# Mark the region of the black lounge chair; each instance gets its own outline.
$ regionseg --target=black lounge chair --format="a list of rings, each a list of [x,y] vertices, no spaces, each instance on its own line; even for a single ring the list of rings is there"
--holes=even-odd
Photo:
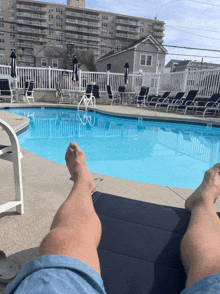
[[[149,87],[146,87],[142,86],[138,95],[137,95],[133,98],[131,98],[131,102],[132,100],[136,101],[137,106],[139,107],[140,104],[141,106],[145,105],[146,100],[148,96],[149,91]]]
[[[205,105],[206,106],[197,106],[199,105],[191,106],[187,106],[185,110],[184,115],[186,114],[188,109],[193,110],[191,111],[195,111],[195,114],[200,113],[204,114],[207,108],[211,109],[211,108],[215,107],[214,108],[218,105],[218,102],[220,98],[220,94],[213,94],[209,99]]]
[[[161,109],[162,108],[167,108],[167,106],[172,104],[174,105],[179,103],[179,102],[182,98],[185,93],[186,92],[178,92],[175,96],[171,102],[172,103],[166,103],[166,99],[168,98],[166,98],[161,102],[158,100],[155,106],[154,110],[157,110],[158,106],[160,111]]]
[[[155,105],[160,102],[164,102],[162,101],[166,102],[163,100],[167,99],[170,93],[171,92],[164,92],[162,96],[160,97],[155,97],[151,98],[151,100],[147,102],[147,107],[150,108],[152,107],[155,108]]]
[[[15,97],[15,89],[11,89],[10,83],[8,79],[0,79],[0,99],[3,100],[10,100],[11,103],[16,102]]]
[[[171,105],[173,106],[169,105],[167,108],[167,112],[166,110],[167,113],[172,106],[175,111],[176,109],[176,112],[180,112],[185,110],[186,107],[190,105],[194,105],[193,102],[195,99],[198,92],[198,90],[193,90],[189,91],[186,97],[183,101],[181,105]]]
[[[93,85],[92,91],[92,95],[94,100],[94,106],[96,104],[96,100],[99,99],[101,100],[101,98],[99,90],[99,85]]]
[[[214,116],[215,116],[215,115],[220,113],[220,103],[216,103],[211,107],[207,107],[204,111],[202,116],[205,117],[206,114],[210,114]]]
[[[32,100],[32,102],[35,102],[34,97],[34,90],[33,92],[35,82],[33,81],[26,81],[25,84],[25,88],[24,93],[20,95],[22,97],[23,101],[24,101],[29,103],[30,101],[28,100]]]
[[[180,244],[189,222],[190,213],[184,209],[129,199],[95,191],[92,196],[95,209],[100,219],[102,226],[102,236],[98,251],[104,286],[107,293],[112,294],[118,293],[123,294],[151,293],[156,294],[178,294],[185,288],[186,276],[181,260],[180,253]]]
[[[122,99],[121,100],[121,96],[117,93],[112,92],[111,86],[109,85],[107,85],[107,89],[108,99],[106,103],[107,104],[110,99],[111,101],[111,106],[115,100],[118,100],[119,102],[120,103]]]

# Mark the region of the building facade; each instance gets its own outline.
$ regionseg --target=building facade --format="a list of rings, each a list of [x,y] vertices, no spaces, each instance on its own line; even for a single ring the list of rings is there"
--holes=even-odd
[[[10,63],[10,55],[11,49],[16,49],[17,63],[20,66],[34,66],[34,48],[37,46],[54,46],[60,48],[66,49],[66,44],[70,42],[75,44],[76,49],[92,50],[97,59],[109,52],[115,47],[124,48],[134,41],[140,39],[144,36],[151,34],[159,43],[163,43],[164,29],[164,22],[156,19],[150,19],[134,17],[126,15],[94,10],[85,8],[85,0],[67,0],[67,5],[29,0],[0,0],[0,64],[6,64]]]
[[[117,48],[97,60],[97,71],[102,72],[109,70],[110,71],[118,73],[124,73],[124,68],[126,61],[129,65],[129,73],[137,74],[142,73],[159,73],[164,66],[166,53],[168,52],[166,50],[153,36],[149,35],[139,40],[134,42],[127,47],[123,49],[117,50]]]

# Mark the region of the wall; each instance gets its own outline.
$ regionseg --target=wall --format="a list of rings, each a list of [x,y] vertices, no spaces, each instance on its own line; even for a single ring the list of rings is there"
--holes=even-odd
[[[129,66],[129,73],[133,73],[133,68],[134,54],[134,50],[130,50],[128,51],[116,54],[105,59],[101,61],[97,62],[97,71],[100,72],[106,72],[107,70],[107,64],[111,64],[111,68],[110,70],[111,72],[120,73],[124,73],[124,67],[126,62],[128,62]]]

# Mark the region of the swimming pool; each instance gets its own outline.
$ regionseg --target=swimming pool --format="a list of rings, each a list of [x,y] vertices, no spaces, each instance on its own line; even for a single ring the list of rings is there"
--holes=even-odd
[[[39,156],[58,163],[65,164],[64,155],[70,141],[75,141],[85,153],[88,168],[92,172],[135,181],[167,186],[185,188],[196,188],[201,182],[205,171],[214,164],[220,161],[220,149],[219,147],[220,129],[196,125],[148,121],[134,120],[108,116],[92,112],[86,112],[67,109],[45,108],[27,108],[25,109],[13,109],[1,110],[29,117],[30,121],[28,130],[19,136],[19,141],[22,147]]]

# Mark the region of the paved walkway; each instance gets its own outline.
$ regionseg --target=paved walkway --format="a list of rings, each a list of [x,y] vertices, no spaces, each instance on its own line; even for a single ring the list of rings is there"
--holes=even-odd
[[[0,214],[0,250],[4,250],[10,260],[18,264],[21,268],[32,259],[35,257],[37,249],[41,240],[48,232],[55,213],[59,207],[66,198],[72,186],[72,182],[70,179],[67,168],[63,165],[55,163],[37,156],[22,148],[23,157],[22,162],[22,169],[24,192],[24,215],[19,215],[12,209],[4,213]],[[159,204],[179,207],[184,209],[184,201],[193,190],[184,189],[141,183],[92,173],[93,178],[95,179],[98,191],[109,193],[120,196]],[[14,198],[12,164],[0,159],[0,205]],[[132,107],[120,106],[97,105],[96,109],[103,111],[126,114],[148,116],[153,118],[164,117],[171,119],[185,119],[184,115],[166,114]],[[0,117],[9,123],[16,131],[28,123],[28,119],[17,115],[6,113],[0,111]],[[0,129],[0,144],[9,143]],[[4,294],[6,286],[0,283],[0,293]],[[220,120],[212,119],[206,119],[202,121],[220,123]],[[194,120],[201,121],[202,119],[187,116],[187,120]],[[220,204],[218,201],[215,205],[216,210],[220,212]],[[48,105],[52,107],[56,105],[42,103],[39,105]],[[0,103],[0,108],[9,105]]]

